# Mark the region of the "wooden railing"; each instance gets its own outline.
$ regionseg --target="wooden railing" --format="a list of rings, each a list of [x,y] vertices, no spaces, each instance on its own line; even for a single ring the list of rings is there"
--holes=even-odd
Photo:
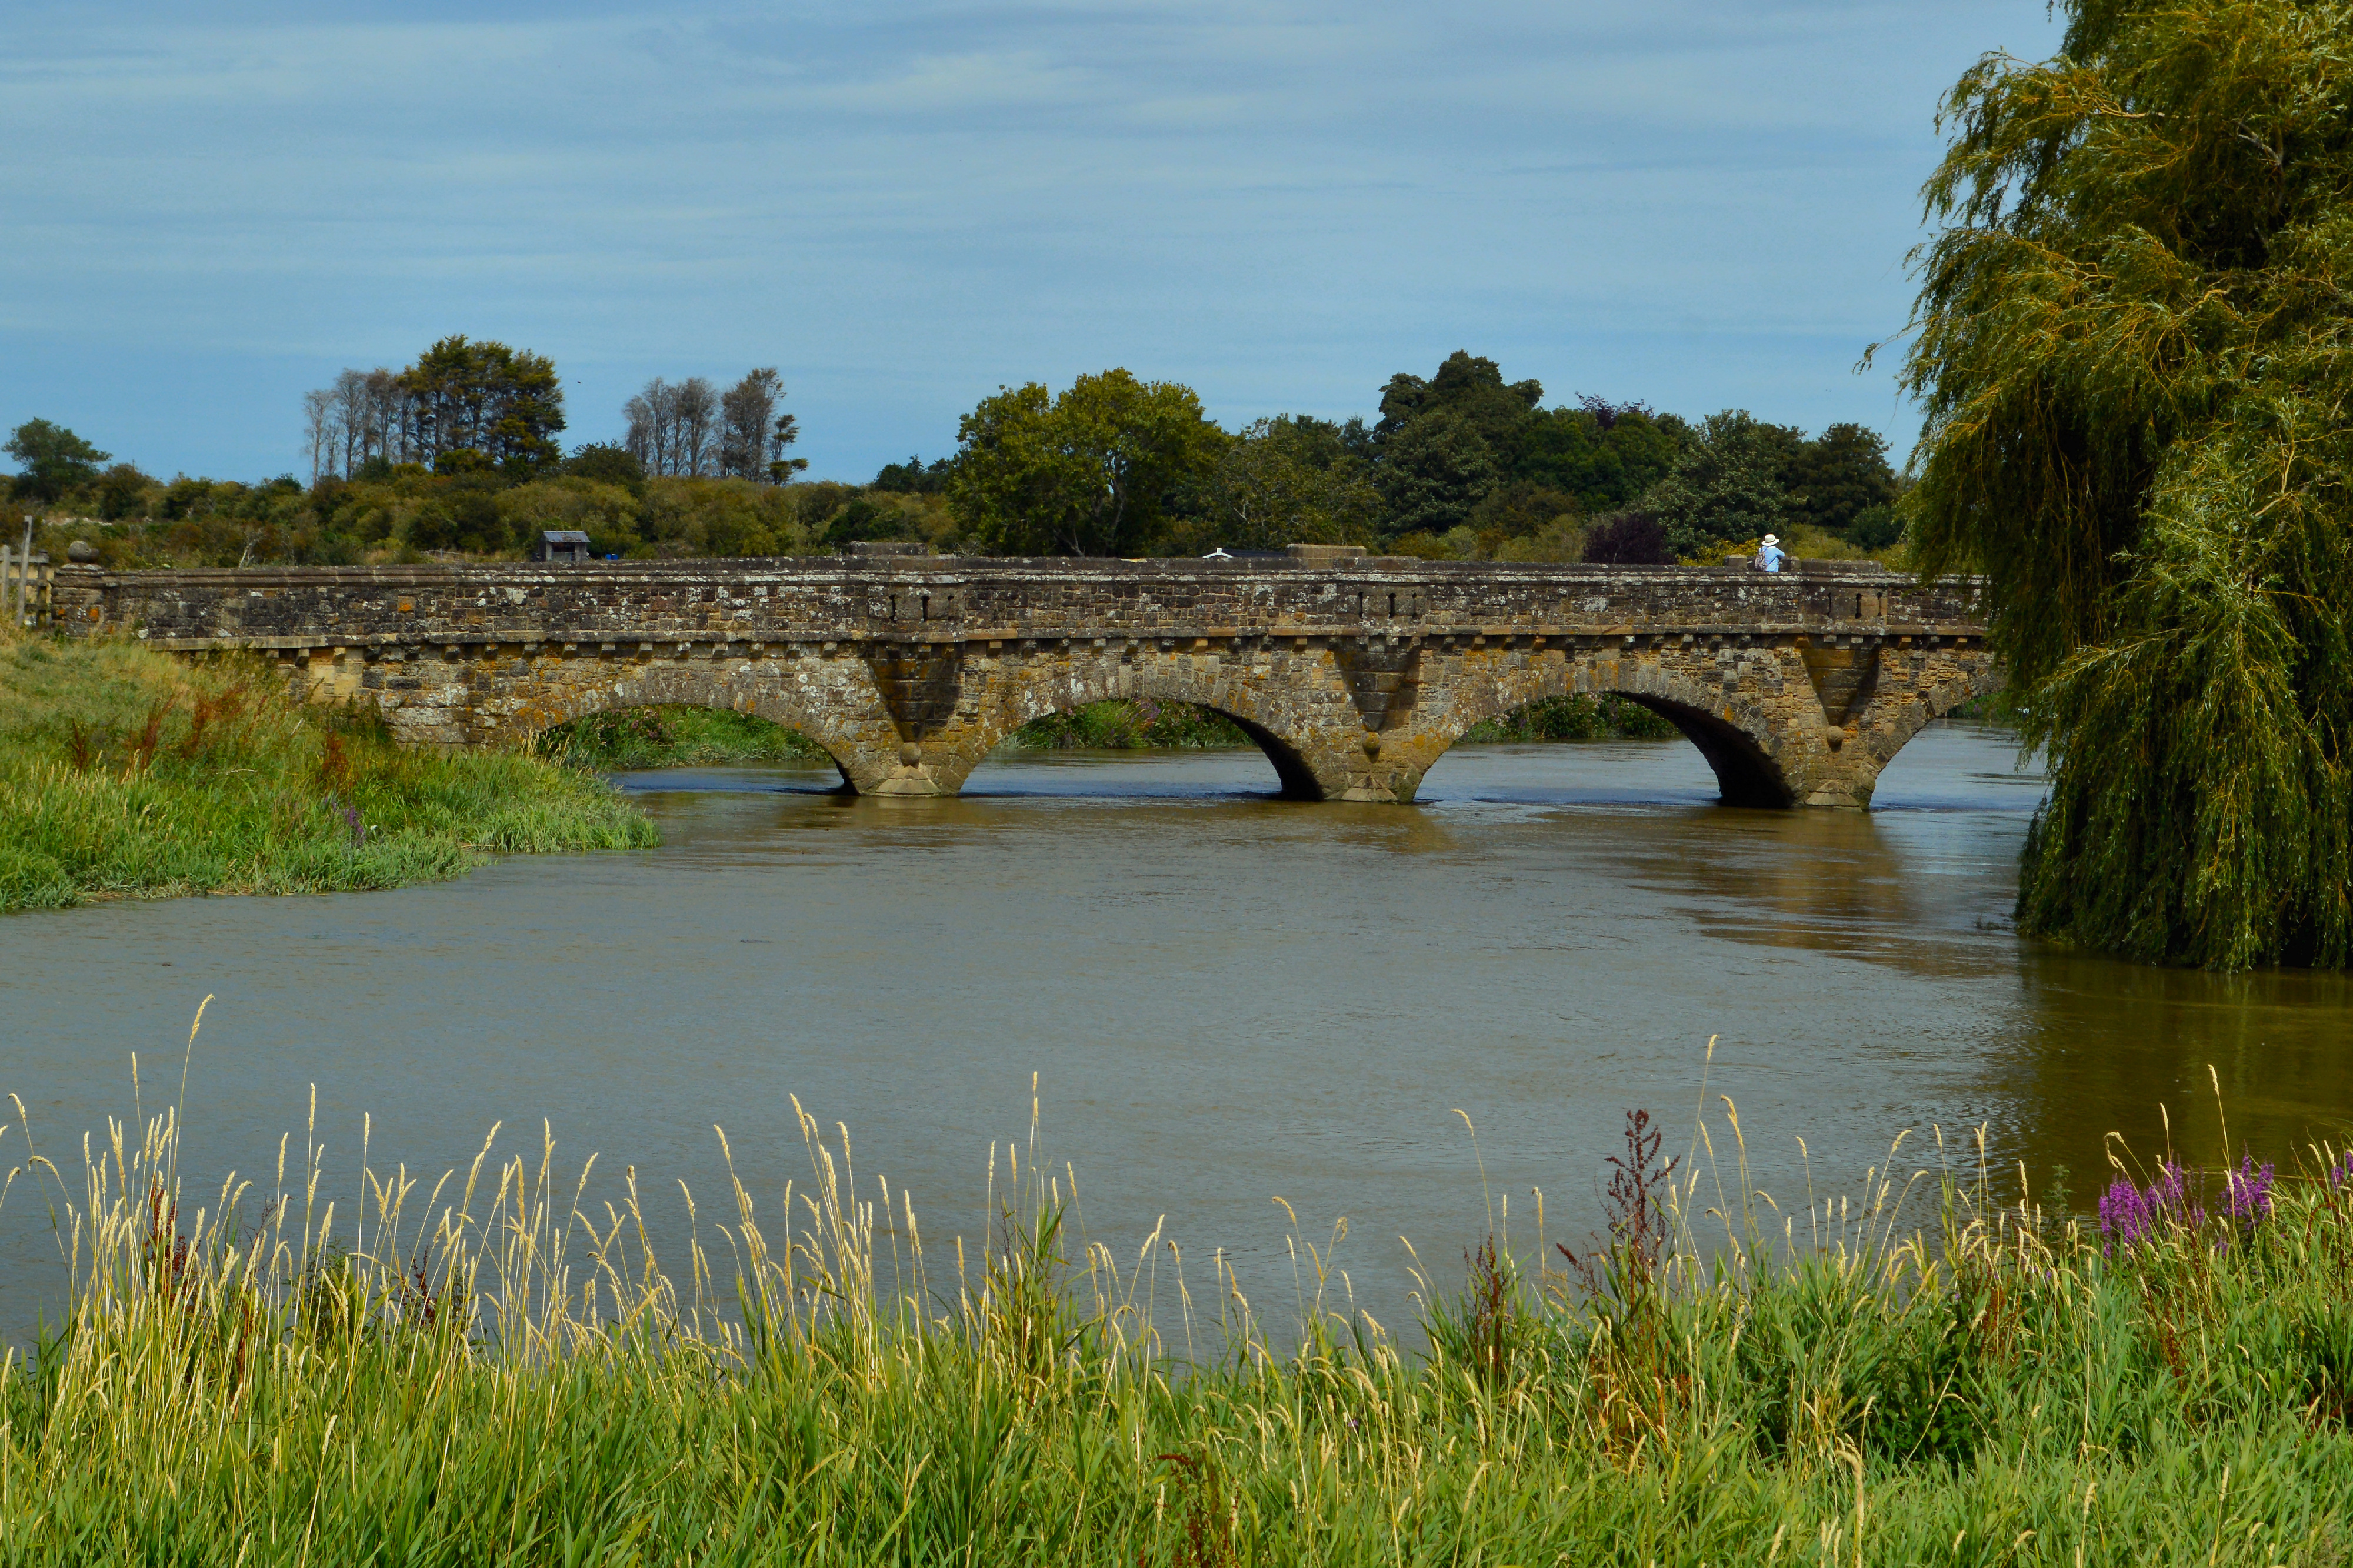
[[[31,552],[29,535],[22,547],[0,544],[0,625],[34,627],[47,626],[53,618],[53,590],[55,569],[47,555]]]

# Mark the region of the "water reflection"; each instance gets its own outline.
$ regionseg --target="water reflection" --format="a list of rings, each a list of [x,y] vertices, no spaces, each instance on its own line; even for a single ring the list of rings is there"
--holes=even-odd
[[[2227,976],[2118,964],[2096,958],[2030,948],[2020,958],[2021,989],[2031,1026],[2017,1058],[2022,1075],[2019,1139],[2042,1159],[2095,1174],[2105,1171],[2105,1134],[2119,1130],[2145,1161],[2170,1147],[2194,1161],[2221,1159],[2225,1123],[2233,1148],[2286,1160],[2313,1140],[2334,1140],[2341,1149],[2353,1121],[2353,987],[2344,975],[2277,971]]]

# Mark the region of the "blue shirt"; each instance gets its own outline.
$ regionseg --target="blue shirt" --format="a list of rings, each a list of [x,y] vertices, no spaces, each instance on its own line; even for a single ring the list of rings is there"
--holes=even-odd
[[[1780,569],[1782,562],[1787,559],[1786,553],[1777,545],[1768,544],[1761,547],[1756,557],[1757,565],[1762,571],[1777,574]]]

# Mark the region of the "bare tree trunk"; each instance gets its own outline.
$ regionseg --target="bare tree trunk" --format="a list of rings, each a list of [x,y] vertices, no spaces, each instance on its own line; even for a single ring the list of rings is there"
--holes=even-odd
[[[716,442],[719,399],[708,379],[695,375],[680,384],[675,392],[676,472],[688,476],[700,476],[710,470],[717,455]]]
[[[310,451],[311,476],[313,483],[322,476],[322,468],[332,462],[331,424],[334,392],[324,388],[306,392],[303,395],[305,431]]]

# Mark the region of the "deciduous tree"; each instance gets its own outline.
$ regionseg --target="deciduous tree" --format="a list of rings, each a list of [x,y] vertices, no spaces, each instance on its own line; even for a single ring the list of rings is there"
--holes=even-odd
[[[2233,968],[2274,961],[2342,966],[2353,960],[2353,323],[2344,283],[2353,266],[2353,19],[2343,5],[2302,0],[2062,0],[2067,28],[2059,56],[2041,65],[1989,55],[1963,76],[1942,109],[1953,140],[1925,193],[1940,231],[1917,257],[1922,286],[1903,378],[1925,406],[1910,533],[1925,571],[1982,571],[1994,640],[2006,658],[2027,741],[2049,757],[2053,786],[2023,854],[2021,928],[2150,960]]]
[[[1786,498],[1779,475],[1798,433],[1757,420],[1746,410],[1728,410],[1704,418],[1670,472],[1643,496],[1640,509],[1661,525],[1666,548],[1679,559],[1703,558],[1724,542],[1750,540],[1783,525]]]
[[[986,399],[959,423],[960,448],[947,494],[959,520],[982,550],[1007,554],[1124,554],[1155,542],[1172,490],[1205,477],[1224,447],[1226,437],[1203,416],[1196,394],[1179,384],[1142,382],[1123,368],[1082,377],[1058,396],[1034,382]]]
[[[778,405],[786,395],[778,370],[771,367],[752,370],[722,397],[719,471],[723,475],[782,483],[798,468],[806,468],[805,459],[786,459],[786,450],[798,437],[797,417],[779,412]]]
[[[1293,542],[1367,542],[1381,513],[1381,498],[1371,479],[1369,465],[1346,449],[1339,426],[1304,416],[1284,416],[1255,421],[1230,442],[1207,481],[1208,534],[1198,542],[1272,549]]]
[[[1780,471],[1790,518],[1852,539],[1857,519],[1872,509],[1891,507],[1898,494],[1897,479],[1885,457],[1886,438],[1856,423],[1836,423],[1825,428],[1818,437],[1791,447]]]

